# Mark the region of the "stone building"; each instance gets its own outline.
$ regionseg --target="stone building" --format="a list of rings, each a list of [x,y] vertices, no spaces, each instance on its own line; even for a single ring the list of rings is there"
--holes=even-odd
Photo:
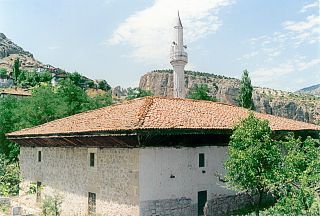
[[[20,162],[22,179],[21,188],[21,193],[27,190],[31,183],[35,183],[39,187],[44,189],[38,191],[38,201],[45,194],[59,193],[63,196],[62,215],[85,215],[89,213],[95,213],[103,215],[139,215],[143,216],[166,215],[182,215],[186,216],[203,215],[203,207],[207,201],[209,215],[222,215],[245,205],[245,198],[225,188],[223,182],[215,174],[224,174],[223,163],[226,159],[228,142],[234,125],[249,114],[248,110],[223,103],[176,98],[152,97],[145,97],[60,119],[35,127],[7,134],[8,138],[21,145]],[[279,135],[289,131],[313,135],[317,134],[320,128],[315,125],[260,113],[253,113],[256,117],[268,120],[273,132]]]

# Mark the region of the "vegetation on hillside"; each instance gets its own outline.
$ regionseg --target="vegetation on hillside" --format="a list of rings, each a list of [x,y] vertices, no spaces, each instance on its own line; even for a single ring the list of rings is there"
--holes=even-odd
[[[139,88],[128,88],[127,91],[128,92],[127,95],[126,99],[129,100],[133,99],[138,98],[149,96],[153,96],[152,95],[151,91],[146,90]]]
[[[210,90],[207,84],[197,84],[193,86],[192,89],[190,89],[189,93],[188,98],[197,100],[201,100],[216,101],[216,98],[209,95]]]
[[[185,74],[190,75],[196,76],[213,77],[223,79],[234,79],[236,78],[227,77],[222,75],[218,75],[210,73],[204,72],[195,71],[185,70]],[[159,70],[154,70],[150,72],[168,73],[173,73],[173,70],[171,69],[157,69]]]
[[[29,88],[39,86],[45,83],[50,84],[53,78],[59,82],[65,80],[70,80],[77,86],[85,89],[89,88],[93,88],[100,89],[105,91],[109,91],[112,87],[104,80],[100,80],[95,83],[94,81],[83,76],[77,72],[70,73],[60,69],[56,69],[52,71],[48,69],[43,69],[39,72],[35,70],[25,70],[21,69],[21,63],[19,59],[20,58],[16,58],[13,63],[11,73],[12,71],[12,76],[6,68],[0,68],[0,78],[12,78],[16,87]]]
[[[238,191],[249,194],[252,199],[252,203],[255,207],[255,215],[259,215],[263,198],[267,196],[272,196],[275,200],[275,204],[269,208],[263,211],[263,215],[320,215],[320,201],[317,192],[320,187],[320,144],[319,139],[314,139],[310,137],[303,140],[302,138],[296,138],[291,134],[287,135],[283,140],[275,140],[267,121],[256,119],[252,113],[249,117],[236,126],[231,138],[229,145],[229,157],[225,164],[227,171],[226,178],[230,187]]]

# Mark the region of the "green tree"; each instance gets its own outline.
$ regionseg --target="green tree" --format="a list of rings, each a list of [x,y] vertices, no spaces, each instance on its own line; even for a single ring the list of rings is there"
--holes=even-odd
[[[88,79],[87,84],[89,88],[94,88],[95,85],[93,80],[89,80]]]
[[[40,82],[49,83],[50,83],[52,79],[52,75],[49,71],[45,71],[40,73],[39,72]]]
[[[17,156],[19,152],[19,148],[18,145],[6,139],[5,134],[11,132],[15,130],[15,125],[17,122],[17,120],[14,115],[16,111],[19,107],[17,98],[13,97],[14,96],[10,96],[8,97],[2,98],[0,101],[0,154],[5,155],[8,160],[12,161],[17,160]]]
[[[273,186],[275,189],[274,194],[277,199],[276,205],[266,211],[270,215],[320,215],[320,201],[317,192],[320,188],[320,144],[319,139],[313,139],[309,137],[303,141],[301,138],[295,138],[293,134],[289,134],[284,141],[282,141],[280,146],[282,150],[283,154],[281,166],[276,176]]]
[[[104,90],[105,91],[109,91],[111,88],[109,84],[104,80],[102,80],[98,82],[98,89]]]
[[[100,94],[94,97],[89,99],[89,107],[87,108],[88,110],[93,109],[95,109],[111,105],[113,102],[111,93],[107,93],[102,95]]]
[[[89,96],[86,93],[82,88],[76,85],[70,80],[67,79],[60,82],[57,93],[58,97],[66,103],[67,113],[68,116],[71,115],[85,111],[91,109],[88,105],[90,102]]]
[[[129,100],[133,99],[138,98],[149,96],[153,96],[152,95],[151,91],[149,91],[142,89],[138,87],[139,88],[128,88],[127,91],[128,93],[126,99]]]
[[[20,62],[19,58],[17,58],[14,60],[13,67],[13,76],[16,83],[17,81],[17,80],[19,76],[21,71],[20,70],[21,63]]]
[[[0,68],[0,78],[6,78],[8,76],[8,72],[6,68]]]
[[[19,191],[19,187],[20,179],[19,175],[20,175],[19,167],[17,162],[11,162],[7,160],[4,156],[0,154],[0,196],[17,195],[18,195]]]
[[[216,98],[209,95],[210,90],[207,84],[195,84],[192,89],[191,89],[189,93],[188,98],[197,100],[201,100],[216,101]]]
[[[112,104],[112,98],[110,93],[90,98],[83,89],[75,85],[71,80],[67,79],[60,82],[57,88],[54,88],[50,85],[44,86],[46,85],[35,87],[32,93],[32,96],[24,98],[7,97],[0,100],[0,154],[4,154],[9,161],[18,161],[19,146],[13,142],[6,139],[5,134],[17,130],[38,125],[60,118],[72,115],[77,113],[102,107]]]
[[[249,75],[248,71],[244,69],[241,81],[240,91],[239,100],[239,105],[242,107],[249,109],[254,109],[254,105],[252,97],[253,89]]]
[[[30,127],[48,122],[62,117],[67,116],[67,112],[68,110],[67,105],[62,96],[56,94],[50,86],[40,86],[42,87],[35,88],[32,94],[32,96],[19,101],[19,108],[15,110],[15,116],[16,120],[15,127],[16,130],[24,128]]]
[[[74,73],[70,73],[68,76],[68,77],[76,86],[81,87],[82,87],[83,82],[82,75],[77,72],[72,72]]]
[[[248,118],[241,121],[241,123],[236,126],[231,137],[228,149],[229,157],[225,164],[227,171],[226,178],[228,182],[229,186],[241,192],[246,192],[252,199],[252,203],[255,207],[255,212],[257,216],[259,213],[262,199],[264,195],[272,190],[271,185],[278,172],[281,160],[281,153],[276,143],[271,138],[271,130],[266,120],[259,120],[251,113]]]

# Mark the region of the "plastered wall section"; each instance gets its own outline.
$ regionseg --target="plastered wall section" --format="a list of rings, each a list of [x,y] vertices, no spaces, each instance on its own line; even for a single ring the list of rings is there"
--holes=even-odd
[[[212,200],[218,197],[223,196],[234,195],[234,192],[225,188],[225,184],[215,174],[224,175],[225,171],[223,164],[227,157],[227,147],[223,146],[203,146],[205,147],[189,148],[184,147],[180,148],[172,148],[152,147],[140,149],[140,164],[139,173],[140,185],[139,189],[140,193],[140,212],[141,215],[151,215],[155,214],[164,215],[168,214],[177,215],[169,210],[162,206],[169,206],[169,209],[180,208],[188,209],[189,213],[182,213],[185,215],[197,215],[196,211],[199,191],[207,191],[208,200]],[[205,157],[205,167],[199,167],[199,153],[204,153]],[[174,207],[172,203],[178,203]],[[184,207],[189,205],[191,208]],[[158,202],[159,207],[156,206]]]
[[[39,148],[25,147],[21,147],[20,152],[20,164],[23,181],[21,185],[23,190],[21,193],[27,190],[30,182],[41,182],[44,187],[42,194],[42,198],[47,194],[51,194],[58,193],[63,196],[62,215],[86,215],[88,212],[88,192],[96,193],[96,213],[103,215],[139,215],[139,149],[119,148],[63,148],[58,147],[50,148],[45,147]],[[95,153],[95,167],[89,167],[89,156],[90,152]],[[42,158],[41,162],[38,162],[38,151],[41,151]]]

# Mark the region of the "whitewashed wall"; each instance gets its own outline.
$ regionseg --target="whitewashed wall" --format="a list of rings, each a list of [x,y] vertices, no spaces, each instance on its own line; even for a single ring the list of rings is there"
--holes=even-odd
[[[227,147],[211,146],[204,146],[206,147],[189,148],[185,147],[181,148],[174,148],[152,147],[140,149],[140,165],[139,170],[140,188],[140,202],[153,200],[176,199],[183,197],[191,199],[193,203],[197,203],[198,190],[199,191],[207,190],[208,200],[212,199],[216,196],[223,195],[230,195],[234,194],[233,192],[224,188],[224,184],[213,174],[217,173],[224,174],[223,162],[224,162],[227,156]],[[205,167],[201,168],[199,166],[199,153],[205,153]],[[172,174],[176,178],[169,178]],[[202,173],[203,170],[207,172]]]

